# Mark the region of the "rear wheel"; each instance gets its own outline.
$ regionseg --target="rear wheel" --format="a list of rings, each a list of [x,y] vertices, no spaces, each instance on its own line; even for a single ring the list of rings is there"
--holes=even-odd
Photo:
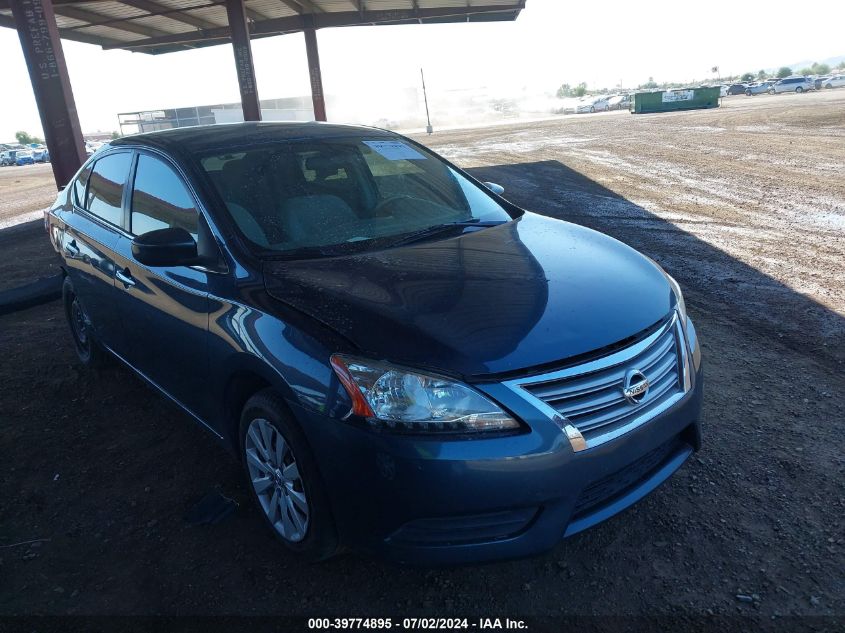
[[[93,330],[90,319],[81,300],[77,295],[69,278],[65,277],[62,290],[65,313],[70,327],[76,353],[81,363],[86,367],[93,368],[102,366],[106,358],[105,352],[94,337]]]
[[[274,535],[290,549],[308,559],[318,561],[331,557],[338,550],[338,541],[326,493],[314,459],[303,433],[291,418],[283,401],[273,391],[265,390],[250,398],[243,410],[240,425],[240,440],[241,454],[252,497]]]
[[[796,93],[801,93],[803,92],[803,88],[800,86],[796,88]]]
[[[592,113],[596,113],[594,112],[596,111],[594,106],[591,106],[590,108],[590,112]]]

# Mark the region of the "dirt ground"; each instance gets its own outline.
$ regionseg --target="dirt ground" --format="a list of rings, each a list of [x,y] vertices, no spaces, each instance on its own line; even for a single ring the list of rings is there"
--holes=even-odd
[[[537,558],[475,567],[431,570],[398,567],[352,553],[320,565],[303,565],[273,542],[248,503],[238,466],[197,426],[119,366],[91,375],[78,368],[58,303],[0,318],[0,614],[163,614],[450,615],[668,614],[690,618],[711,614],[757,616],[762,627],[782,616],[845,615],[843,423],[845,419],[845,301],[843,271],[845,208],[845,90],[819,94],[727,99],[720,110],[660,115],[600,114],[437,134],[423,141],[482,178],[503,184],[508,198],[527,208],[606,231],[658,260],[681,281],[702,341],[707,375],[704,414],[704,447],[674,478],[634,508]],[[217,490],[241,504],[233,519],[212,527],[190,527],[183,515],[204,493]],[[20,247],[18,265],[37,277],[46,248],[33,237],[31,258]]]
[[[56,196],[57,190],[50,163],[34,164],[34,165],[0,167],[0,229],[29,220],[41,219],[41,210],[49,206]]]

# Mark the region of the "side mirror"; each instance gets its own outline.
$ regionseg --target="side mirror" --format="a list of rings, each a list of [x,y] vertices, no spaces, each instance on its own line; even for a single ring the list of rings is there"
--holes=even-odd
[[[490,182],[484,182],[483,184],[494,193],[498,195],[502,195],[505,191],[504,187],[498,184]]]
[[[166,266],[189,265],[195,264],[198,258],[197,244],[192,235],[182,228],[175,227],[151,231],[138,236],[132,240],[131,247],[133,256],[139,263],[149,266]]]

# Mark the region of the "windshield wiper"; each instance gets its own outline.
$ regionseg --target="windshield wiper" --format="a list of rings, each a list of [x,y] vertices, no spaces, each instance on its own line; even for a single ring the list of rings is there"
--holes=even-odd
[[[473,220],[459,221],[434,225],[421,230],[410,233],[389,245],[391,247],[396,247],[412,243],[454,228],[467,227],[487,227],[498,226],[507,222],[503,220],[489,221],[482,221],[478,219],[471,219]]]

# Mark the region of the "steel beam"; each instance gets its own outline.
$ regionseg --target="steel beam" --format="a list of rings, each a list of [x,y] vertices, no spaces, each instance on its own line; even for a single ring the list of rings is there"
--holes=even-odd
[[[315,120],[326,122],[327,118],[324,93],[323,88],[316,32],[315,28],[306,28],[304,31],[311,89],[314,114]]]
[[[227,0],[226,4],[231,40],[234,53],[237,74],[240,90],[244,121],[261,121],[261,116],[260,104],[254,70],[254,66],[250,43],[249,25],[248,24],[243,0]]]
[[[60,189],[67,185],[86,158],[83,138],[51,0],[12,0],[11,6],[40,117],[56,183]]]

